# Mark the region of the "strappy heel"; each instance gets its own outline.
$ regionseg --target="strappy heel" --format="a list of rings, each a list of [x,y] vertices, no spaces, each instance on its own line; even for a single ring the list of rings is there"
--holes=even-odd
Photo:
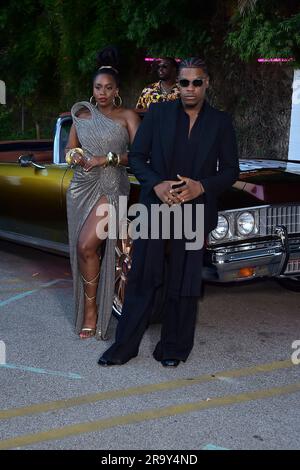
[[[79,335],[81,339],[86,339],[95,336],[96,332],[96,327],[87,327],[83,326],[80,331]],[[83,279],[84,284],[89,285],[98,285],[98,279],[100,274],[100,270],[95,278],[90,281],[86,280],[82,274],[81,275],[82,281]],[[85,298],[89,301],[91,302],[95,300],[96,296],[91,297],[84,291]],[[96,317],[96,324],[97,322],[97,315]]]

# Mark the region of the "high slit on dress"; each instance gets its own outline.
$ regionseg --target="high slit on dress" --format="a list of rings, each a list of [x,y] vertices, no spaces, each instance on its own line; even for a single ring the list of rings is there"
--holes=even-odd
[[[130,186],[125,166],[113,167],[95,167],[86,173],[80,165],[75,167],[74,174],[67,192],[67,207],[70,257],[73,279],[73,286],[75,306],[75,325],[76,333],[79,333],[82,327],[84,318],[84,286],[81,276],[78,263],[77,244],[82,227],[91,211],[99,201],[101,197],[105,196],[109,205],[113,205],[118,216],[119,204],[119,196],[128,196]],[[129,137],[127,129],[119,123],[105,116],[95,107],[88,102],[79,102],[73,105],[71,112],[78,138],[84,152],[88,156],[104,156],[110,151],[120,154],[127,152],[129,141]],[[112,311],[115,280],[115,252],[116,238],[107,238],[105,242],[105,248],[102,252],[100,272],[96,297],[98,316],[96,334],[96,339],[106,339],[107,331]],[[87,109],[91,112],[90,118],[78,118],[78,111]]]

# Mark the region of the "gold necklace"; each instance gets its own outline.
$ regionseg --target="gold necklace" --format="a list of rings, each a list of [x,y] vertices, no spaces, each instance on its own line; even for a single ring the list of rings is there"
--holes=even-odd
[[[166,89],[162,83],[162,81],[160,81],[160,85],[161,93],[166,95],[170,93],[170,92],[174,86],[173,84],[168,91],[167,89]]]

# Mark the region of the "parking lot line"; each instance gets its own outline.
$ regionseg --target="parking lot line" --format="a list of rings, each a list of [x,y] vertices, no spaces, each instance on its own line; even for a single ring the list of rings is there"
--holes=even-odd
[[[82,379],[83,377],[76,373],[69,372],[55,371],[27,366],[13,364],[9,364],[5,363],[6,364],[0,364],[0,368],[4,368],[20,370],[23,371],[49,375],[60,376],[73,379]]]
[[[7,284],[19,282],[23,282],[23,279],[19,278],[6,278],[8,279],[3,278],[2,280],[1,278],[1,283],[4,284],[4,283]]]
[[[0,307],[6,306],[12,302],[22,299],[39,291],[44,288],[54,285],[62,281],[64,281],[64,279],[58,279],[54,280],[44,284],[41,284],[38,288],[24,292],[20,294],[18,294],[3,301],[0,301]]]
[[[65,426],[41,432],[17,436],[13,438],[2,440],[0,443],[0,449],[4,450],[22,447],[28,445],[51,440],[59,440],[84,433],[97,432],[110,428],[143,422],[155,419],[169,417],[182,414],[242,403],[294,393],[300,391],[300,382],[281,387],[277,387],[232,395],[223,396],[206,401],[201,400],[196,402],[146,410],[121,416],[117,416],[105,419]]]
[[[14,408],[6,410],[0,410],[0,419],[7,419],[20,416],[31,415],[51,411],[65,409],[70,407],[93,403],[100,401],[120,398],[162,391],[174,390],[180,388],[216,380],[225,377],[245,377],[262,373],[270,372],[286,368],[296,367],[290,359],[285,361],[279,361],[238,369],[223,371],[211,374],[204,374],[197,377],[144,385],[125,389],[113,390],[91,394],[84,395],[72,398],[68,398],[61,400],[35,404],[26,407]]]
[[[226,448],[214,445],[215,444],[207,444],[206,446],[201,449],[204,450],[228,450],[230,449]]]

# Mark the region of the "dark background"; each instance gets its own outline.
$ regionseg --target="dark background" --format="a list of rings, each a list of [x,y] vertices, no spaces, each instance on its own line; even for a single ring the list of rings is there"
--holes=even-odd
[[[143,60],[147,56],[157,57],[170,56],[181,58],[197,55],[204,58],[208,64],[211,78],[209,97],[211,103],[233,115],[237,131],[241,157],[270,158],[287,159],[291,105],[293,69],[299,67],[300,31],[300,1],[260,0],[213,0],[206,2],[191,0],[112,0],[108,2],[100,0],[87,2],[80,0],[12,0],[0,9],[0,78],[6,82],[7,94],[7,104],[0,107],[0,139],[47,138],[52,136],[54,124],[58,114],[68,110],[75,101],[90,98],[92,88],[92,76],[96,68],[96,52],[111,43],[118,47],[120,55],[119,67],[122,79],[121,93],[125,106],[134,107],[142,87],[156,79],[148,63]],[[291,62],[273,63],[259,63],[256,59],[261,58],[294,58]]]

